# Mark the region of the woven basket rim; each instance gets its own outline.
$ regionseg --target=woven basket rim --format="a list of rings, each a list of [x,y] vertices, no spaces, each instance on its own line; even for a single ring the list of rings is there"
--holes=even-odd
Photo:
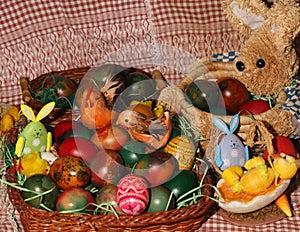
[[[53,219],[59,219],[59,221],[55,221],[60,225],[55,225],[56,229],[60,227],[64,228],[64,221],[67,221],[72,218],[81,218],[82,222],[86,221],[87,223],[92,222],[101,228],[119,228],[117,229],[126,228],[146,228],[148,227],[157,228],[159,232],[160,226],[170,225],[172,224],[188,229],[190,225],[185,225],[185,221],[195,220],[199,225],[206,218],[205,214],[214,203],[214,201],[207,197],[201,198],[198,203],[188,206],[161,212],[154,212],[144,213],[137,216],[119,215],[119,220],[114,214],[100,215],[72,214],[66,214],[56,211],[50,212],[40,209],[35,208],[27,204],[22,198],[20,190],[10,186],[7,186],[8,195],[11,201],[21,216],[21,223],[27,227],[30,223],[31,217],[38,217],[39,221],[46,224]],[[15,172],[12,168],[8,168],[6,176],[7,180],[16,182]],[[212,178],[210,174],[208,173],[205,178],[206,184],[211,184]],[[209,186],[209,190],[205,189],[208,191],[212,189]],[[42,224],[38,226],[43,226]]]

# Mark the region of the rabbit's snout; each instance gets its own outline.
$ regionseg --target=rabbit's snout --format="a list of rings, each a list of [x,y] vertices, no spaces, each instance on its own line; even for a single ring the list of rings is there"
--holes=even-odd
[[[232,142],[231,144],[231,148],[234,149],[238,149],[239,148],[239,144],[236,142]]]
[[[34,130],[34,134],[36,138],[37,137],[38,138],[42,136],[42,131],[40,130]]]

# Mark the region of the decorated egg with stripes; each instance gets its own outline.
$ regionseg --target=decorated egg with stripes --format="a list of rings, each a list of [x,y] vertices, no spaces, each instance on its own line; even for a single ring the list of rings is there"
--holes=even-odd
[[[150,197],[150,195],[148,183],[145,178],[141,176],[133,174],[128,174],[121,178],[118,184],[116,192],[117,198],[117,202],[119,207],[125,214],[133,216],[138,215],[144,212],[146,209],[148,205]]]
[[[164,151],[172,155],[177,159],[180,171],[181,170],[191,170],[193,166],[195,157],[196,148],[195,141],[189,137],[185,135],[178,135],[169,141],[165,147]]]

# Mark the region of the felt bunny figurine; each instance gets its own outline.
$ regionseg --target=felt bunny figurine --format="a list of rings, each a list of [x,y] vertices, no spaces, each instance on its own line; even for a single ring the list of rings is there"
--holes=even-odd
[[[36,117],[33,111],[29,106],[25,105],[21,105],[21,110],[24,115],[31,121],[22,131],[17,141],[16,146],[15,152],[18,157],[24,157],[34,151],[41,152],[48,151],[49,153],[52,142],[52,136],[51,132],[47,132],[46,128],[41,121],[44,118],[51,113],[55,105],[55,102],[50,102],[43,107],[39,112]]]
[[[223,132],[217,137],[222,139],[217,145],[215,151],[215,163],[223,172],[227,168],[231,166],[243,166],[249,158],[248,146],[244,146],[242,142],[238,136],[234,134],[234,133],[237,128],[239,124],[239,115],[237,114],[232,117],[229,127],[229,129],[227,125],[222,119],[214,117],[212,119],[213,123],[218,129]]]
[[[257,96],[278,97],[277,105],[271,109],[261,114],[255,115],[255,119],[263,121],[266,124],[273,134],[288,136],[296,134],[299,124],[295,117],[295,113],[289,110],[283,110],[279,107],[287,100],[287,95],[284,90],[288,88],[292,88],[293,78],[296,74],[298,70],[298,61],[293,42],[300,30],[300,6],[293,0],[278,0],[270,8],[265,5],[262,0],[223,0],[223,7],[234,28],[238,30],[247,38],[243,46],[234,62],[217,62],[213,61],[212,57],[205,57],[198,60],[190,66],[188,74],[178,86],[165,88],[160,94],[159,101],[164,102],[175,112],[182,112],[186,118],[191,122],[193,128],[198,128],[202,136],[206,138],[210,138],[211,129],[206,125],[212,123],[211,119],[212,115],[205,112],[197,111],[184,99],[183,89],[195,80],[202,79],[218,79],[222,77],[232,77],[237,79],[245,85],[249,92]],[[244,140],[252,119],[245,117],[240,118],[241,125],[238,133]],[[223,117],[226,123],[230,122],[231,117]],[[175,98],[170,100],[170,96],[177,96]],[[195,120],[195,115],[197,115],[198,120]]]

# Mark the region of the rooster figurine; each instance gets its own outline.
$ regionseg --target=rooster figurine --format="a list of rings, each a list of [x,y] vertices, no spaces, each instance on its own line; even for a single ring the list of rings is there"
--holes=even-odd
[[[172,130],[172,126],[170,116],[170,112],[164,111],[157,117],[155,112],[148,105],[141,103],[136,104],[132,105],[120,113],[117,119],[116,124],[121,126],[127,129],[131,137],[136,140],[145,143],[150,146],[152,150],[154,149],[156,150],[164,146],[167,142],[170,136]]]

